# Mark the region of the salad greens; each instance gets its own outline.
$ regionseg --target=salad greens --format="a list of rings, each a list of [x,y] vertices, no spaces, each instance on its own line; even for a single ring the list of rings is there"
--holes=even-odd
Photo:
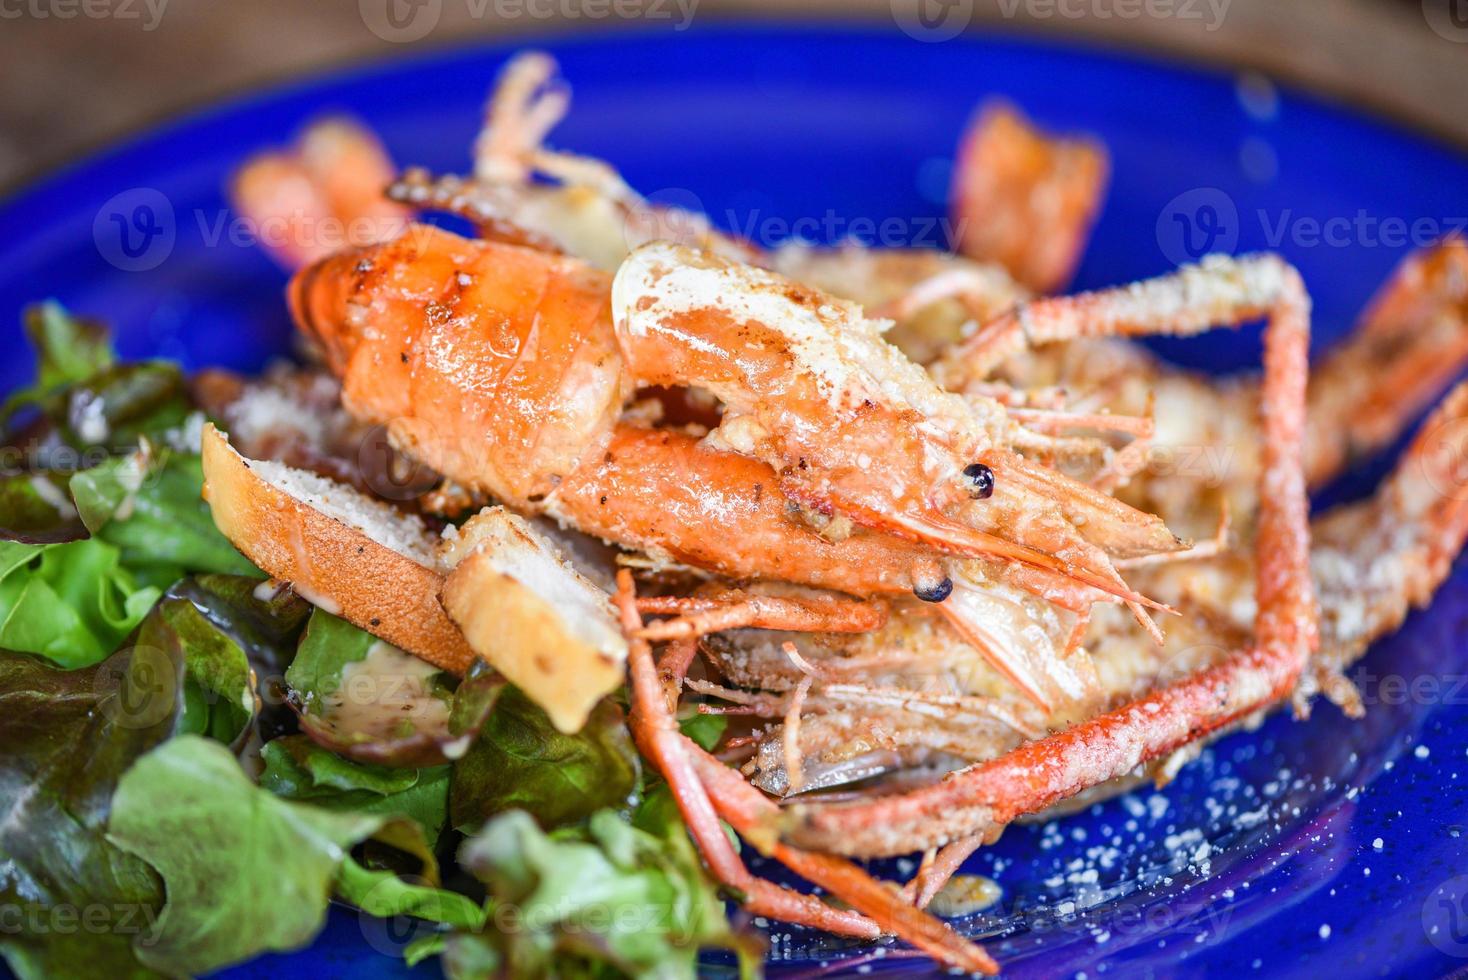
[[[574,736],[558,732],[536,705],[482,663],[460,680],[430,667],[270,582],[216,528],[204,500],[197,440],[203,418],[180,368],[163,362],[119,362],[102,327],[48,302],[26,312],[25,328],[37,354],[36,378],[0,408],[0,870],[0,955],[22,979],[104,975],[123,978],[195,975],[312,941],[334,900],[356,908],[366,942],[415,964],[437,955],[449,977],[692,977],[702,948],[734,949],[745,972],[758,968],[747,941],[734,931],[664,785],[642,770],[619,701],[608,698]],[[724,719],[694,717],[684,729],[705,745],[719,738]]]
[[[0,647],[22,652],[42,654],[64,667],[87,667],[105,658],[144,617],[161,595],[159,588],[142,584],[137,574],[123,565],[118,548],[92,538],[63,544],[35,545],[17,541],[0,541]]]
[[[130,566],[165,571],[171,569],[259,576],[258,570],[236,550],[215,527],[207,503],[200,497],[203,479],[201,459],[197,453],[162,450],[117,457],[71,477],[70,488],[80,518],[91,533],[119,549]]]
[[[447,817],[450,767],[414,768],[392,768],[355,762],[319,746],[303,735],[278,738],[264,745],[262,755],[265,765],[259,784],[279,796],[335,810],[364,813],[397,814],[411,819],[421,828],[424,840],[435,845],[442,834]]]
[[[107,838],[120,848],[148,862],[164,880],[167,898],[150,943],[134,947],[141,961],[162,973],[192,975],[216,969],[264,950],[290,949],[306,943],[322,926],[332,883],[346,849],[375,833],[385,818],[372,814],[330,810],[281,799],[251,782],[227,748],[197,735],[178,735],[138,760],[120,779],[113,800]]]
[[[258,578],[201,574],[175,583],[144,619],[133,639],[139,647],[184,659],[185,701],[181,731],[207,735],[228,745],[250,737],[252,727],[289,714],[281,706],[268,703],[279,700],[279,677],[309,612],[310,606],[291,592],[257,597]]]
[[[634,803],[640,782],[640,762],[619,706],[606,699],[596,706],[582,730],[571,736],[557,731],[544,711],[515,688],[505,690],[477,739],[453,769],[451,819],[456,828],[466,832],[482,824],[488,816],[511,809],[525,810],[547,829],[580,823],[604,807],[627,809]]]
[[[0,811],[0,904],[8,918],[0,932],[0,948],[12,969],[23,978],[104,975],[119,977],[151,975],[135,958],[132,946],[152,938],[164,896],[162,882],[150,864],[116,846],[106,835],[118,778],[139,758],[168,740],[178,724],[178,678],[125,648],[98,665],[67,671],[28,654],[0,653]],[[91,926],[83,929],[83,915],[92,915]]]
[[[66,501],[65,480],[48,473],[18,473],[0,478],[0,534],[8,541],[39,545],[61,543],[86,538],[88,533],[84,523]]]
[[[106,328],[98,322],[72,316],[56,302],[49,301],[29,307],[23,314],[22,326],[36,354],[37,364],[36,378],[33,384],[10,395],[0,410],[0,421],[4,421],[21,407],[38,403],[49,394],[82,383],[112,367],[116,360]]]
[[[487,886],[489,920],[499,928],[471,932],[455,930],[441,939],[448,975],[455,978],[478,978],[504,973],[519,977],[604,977],[609,967],[631,976],[675,978],[694,975],[700,947],[725,946],[737,951],[750,968],[749,949],[731,930],[721,901],[703,873],[699,860],[681,824],[666,823],[652,831],[634,827],[613,810],[599,810],[578,826],[547,833],[524,811],[510,811],[493,818],[461,851],[463,863]]]

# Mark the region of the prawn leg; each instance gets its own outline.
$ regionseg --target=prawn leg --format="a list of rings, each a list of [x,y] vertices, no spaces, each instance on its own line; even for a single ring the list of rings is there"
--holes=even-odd
[[[695,769],[702,778],[720,815],[754,846],[864,914],[881,923],[885,929],[946,964],[972,973],[997,974],[998,965],[981,947],[958,935],[941,921],[903,900],[900,895],[850,862],[825,854],[806,851],[769,837],[766,826],[780,809],[732,770],[684,737]]]
[[[713,594],[688,597],[644,597],[637,601],[639,613],[670,615],[677,617],[644,626],[639,635],[651,642],[694,638],[711,633],[743,628],[807,632],[867,632],[881,628],[887,621],[887,610],[880,604],[829,593],[769,594],[765,591],[722,589]]]
[[[880,927],[860,914],[838,910],[814,898],[757,878],[748,871],[726,837],[706,791],[693,766],[684,742],[668,709],[665,686],[646,641],[636,636],[642,625],[633,597],[630,571],[619,572],[617,602],[628,641],[633,710],[629,721],[640,750],[656,764],[668,783],[691,836],[695,839],[712,873],[720,882],[744,896],[746,906],[756,913],[841,934],[871,939],[880,935]]]
[[[1342,672],[1374,639],[1396,629],[1411,609],[1424,607],[1450,571],[1468,536],[1468,388],[1467,381],[1455,388],[1426,420],[1383,487],[1369,500],[1338,508],[1315,521],[1312,566],[1320,595],[1322,643],[1296,693],[1295,706],[1302,709],[1310,696],[1319,691],[1353,717],[1365,712],[1358,693]]]
[[[1341,472],[1349,463],[1391,443],[1468,365],[1468,241],[1456,233],[1437,245],[1406,257],[1368,306],[1353,334],[1326,355],[1311,377],[1309,411],[1310,426],[1306,443],[1306,472],[1311,485],[1321,484]]]
[[[1237,258],[1215,255],[1170,274],[1120,287],[1063,297],[1043,298],[1024,303],[978,329],[972,336],[949,351],[933,368],[934,375],[945,387],[959,391],[971,380],[982,379],[1003,361],[1034,346],[1087,338],[1161,335],[1192,336],[1222,325],[1236,325],[1262,317],[1298,294],[1300,302],[1306,302],[1296,271],[1274,254],[1256,254]]]
[[[1265,436],[1256,555],[1257,611],[1253,644],[1224,657],[1219,663],[1138,700],[915,791],[856,804],[792,807],[779,823],[791,843],[847,854],[886,855],[933,847],[989,830],[1136,769],[1291,694],[1319,640],[1310,566],[1308,507],[1301,457],[1304,428],[1309,327],[1307,297],[1297,275],[1281,263],[1272,265],[1245,300],[1228,304],[1235,310],[1253,303],[1271,312],[1265,343],[1262,424]],[[1075,322],[1087,312],[1113,313],[1112,323],[1136,323],[1143,317],[1116,294],[1054,302],[1045,312],[1056,323]],[[1206,314],[1194,312],[1177,319],[1200,326]],[[1129,310],[1130,318],[1123,321],[1113,305]]]
[[[770,855],[852,905],[854,913],[837,909],[813,897],[755,878],[742,864],[717,820],[722,815],[740,832],[750,834],[774,806],[738,776],[679,733],[666,701],[666,688],[660,678],[647,641],[637,636],[642,626],[629,571],[619,572],[617,602],[629,641],[633,707],[631,723],[640,748],[656,763],[669,784],[682,814],[717,878],[743,894],[753,912],[861,938],[875,938],[885,927],[947,964],[973,972],[997,973],[997,965],[980,947],[958,936],[941,923],[904,902],[857,867],[839,859],[809,853],[772,841]]]

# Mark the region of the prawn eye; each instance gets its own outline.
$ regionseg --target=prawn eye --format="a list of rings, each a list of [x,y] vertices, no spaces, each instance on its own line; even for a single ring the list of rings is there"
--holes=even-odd
[[[946,576],[936,584],[918,583],[914,585],[913,592],[917,598],[926,602],[938,603],[944,601],[953,592],[953,584],[952,579]]]
[[[972,499],[986,499],[992,496],[995,485],[995,478],[992,469],[983,463],[975,462],[965,467],[962,472],[967,490]]]

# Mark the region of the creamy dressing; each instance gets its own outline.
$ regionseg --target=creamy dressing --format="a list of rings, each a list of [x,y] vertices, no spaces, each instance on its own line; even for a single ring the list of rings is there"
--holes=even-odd
[[[302,598],[314,606],[331,615],[339,616],[343,610],[340,604],[330,597],[317,591],[305,583],[297,581],[291,583],[292,589]]]
[[[282,590],[287,587],[286,584],[274,579],[267,579],[258,584],[252,591],[252,595],[257,601],[270,602],[278,598]]]
[[[341,731],[380,737],[403,737],[407,734],[447,735],[450,710],[449,701],[438,695],[435,680],[441,670],[381,640],[372,644],[363,659],[343,666],[339,687],[322,699],[320,715],[330,724]]]

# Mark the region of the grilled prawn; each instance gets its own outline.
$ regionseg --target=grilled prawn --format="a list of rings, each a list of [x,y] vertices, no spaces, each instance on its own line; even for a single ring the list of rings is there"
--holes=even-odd
[[[1034,731],[1064,727],[1023,701],[940,620],[895,616],[877,631],[847,635],[734,631],[706,639],[703,650],[726,684],[690,681],[690,689],[730,705],[706,710],[752,715],[780,722],[788,716],[791,694],[805,677],[813,676],[795,747],[778,725],[758,741],[758,750],[745,768],[757,785],[779,795],[840,787],[887,773],[955,768],[995,757],[1024,743]],[[1463,475],[1456,470],[1468,437],[1459,422],[1468,411],[1468,386],[1459,386],[1435,412],[1375,498],[1319,516],[1312,523],[1311,566],[1320,608],[1323,641],[1295,689],[1297,705],[1319,690],[1357,716],[1363,711],[1358,694],[1341,673],[1372,641],[1397,627],[1408,609],[1425,602],[1448,572],[1468,529],[1468,508],[1451,492]],[[1098,610],[1086,639],[1112,708],[1181,676],[1212,665],[1248,639],[1255,567],[1248,552],[1230,548],[1211,558],[1176,561],[1136,570],[1136,579],[1182,612],[1160,647],[1141,642],[1113,610]],[[794,787],[786,770],[790,758],[800,758],[804,779]],[[813,672],[807,675],[781,647],[789,641]]]
[[[327,259],[297,275],[291,302],[301,327],[321,343],[328,366],[342,379],[344,406],[364,420],[385,424],[396,447],[467,488],[483,491],[521,510],[545,512],[588,533],[737,578],[780,579],[864,596],[918,594],[963,626],[1027,694],[1046,706],[1089,696],[1083,658],[1046,659],[991,639],[963,597],[988,579],[1005,578],[1076,613],[1113,595],[1139,612],[1144,602],[1115,572],[1110,558],[1167,552],[1180,545],[1160,522],[1010,451],[1009,434],[1019,428],[991,401],[980,416],[973,401],[947,395],[883,340],[852,305],[727,260],[654,246],[630,259],[615,281],[575,260],[517,246],[466,239],[418,225],[392,243]],[[722,397],[726,414],[702,440],[671,430],[648,430],[622,420],[621,411],[638,385],[695,385]],[[711,277],[717,301],[668,310],[691,278]],[[731,319],[724,300],[747,304],[748,315]]]

